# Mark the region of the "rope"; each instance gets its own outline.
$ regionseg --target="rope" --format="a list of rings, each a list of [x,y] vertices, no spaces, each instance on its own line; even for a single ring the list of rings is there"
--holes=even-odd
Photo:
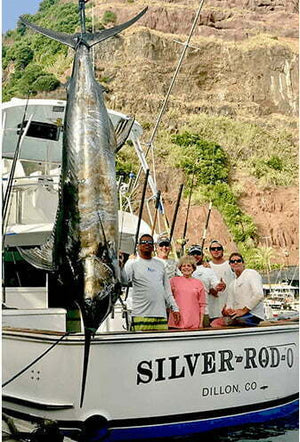
[[[9,384],[14,380],[16,379],[22,374],[30,368],[36,363],[40,360],[50,351],[61,341],[67,336],[71,333],[67,332],[61,337],[51,346],[39,356],[26,366],[19,372],[7,381],[2,384],[2,388],[6,387]]]

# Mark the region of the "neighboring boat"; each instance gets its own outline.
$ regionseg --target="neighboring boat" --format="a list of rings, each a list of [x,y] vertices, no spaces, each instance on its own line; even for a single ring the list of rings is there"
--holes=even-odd
[[[264,289],[265,299],[264,303],[267,314],[268,319],[272,318],[280,318],[280,319],[293,317],[294,318],[299,317],[299,287],[283,282],[279,283],[272,283],[263,285]]]

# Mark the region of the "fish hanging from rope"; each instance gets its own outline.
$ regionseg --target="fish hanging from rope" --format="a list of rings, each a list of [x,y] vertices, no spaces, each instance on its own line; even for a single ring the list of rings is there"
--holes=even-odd
[[[75,53],[72,75],[67,88],[67,101],[63,137],[62,166],[58,210],[52,235],[44,245],[30,249],[19,249],[23,258],[36,267],[56,273],[65,290],[72,294],[81,311],[85,334],[85,344],[80,407],[83,403],[91,339],[99,326],[108,315],[120,294],[120,272],[118,264],[118,207],[115,165],[115,154],[126,140],[133,124],[133,119],[129,120],[115,131],[108,115],[103,96],[106,89],[95,80],[90,53],[91,47],[117,34],[130,26],[143,16],[147,9],[142,10],[137,16],[125,23],[96,33],[87,33],[85,27],[85,0],[79,0],[79,13],[82,32],[71,35],[42,28],[23,19],[25,25],[50,38],[58,41],[74,49]]]

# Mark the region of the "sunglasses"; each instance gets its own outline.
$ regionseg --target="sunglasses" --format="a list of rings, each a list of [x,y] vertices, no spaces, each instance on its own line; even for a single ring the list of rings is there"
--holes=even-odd
[[[153,241],[149,240],[141,240],[139,243],[140,245],[145,244],[153,245]]]
[[[237,259],[233,260],[230,260],[229,263],[232,264],[237,263],[241,263],[244,261],[241,259]]]
[[[223,247],[219,246],[217,247],[211,247],[210,250],[213,251],[222,251],[223,249]]]
[[[163,246],[168,247],[170,246],[170,243],[167,242],[163,242],[159,244],[159,247],[165,247]]]

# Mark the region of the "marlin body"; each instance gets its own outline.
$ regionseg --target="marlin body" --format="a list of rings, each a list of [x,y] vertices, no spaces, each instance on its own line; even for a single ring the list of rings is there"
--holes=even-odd
[[[95,81],[88,47],[80,43],[76,52],[71,80],[69,84],[64,133],[60,203],[54,238],[54,252],[55,266],[65,285],[79,295],[78,300],[83,316],[84,324],[94,332],[110,311],[112,303],[118,297],[118,267],[117,263],[118,241],[118,229],[117,220],[118,208],[115,166],[116,137],[103,100],[103,88]]]
[[[121,25],[93,34],[85,33],[84,2],[78,1],[81,8],[81,26],[83,33],[70,35],[49,30],[23,20],[25,24],[38,32],[72,47],[75,51],[72,76],[68,86],[63,141],[62,170],[61,175],[59,204],[53,233],[49,240],[40,248],[20,251],[24,258],[34,266],[56,272],[65,290],[72,294],[82,313],[86,339],[81,404],[83,400],[91,337],[110,312],[113,305],[120,294],[120,288],[118,258],[118,205],[115,166],[115,153],[127,139],[133,122],[129,120],[116,133],[108,115],[103,98],[104,89],[95,79],[89,52],[90,47],[118,33],[132,24],[145,13],[146,9],[129,21]]]

